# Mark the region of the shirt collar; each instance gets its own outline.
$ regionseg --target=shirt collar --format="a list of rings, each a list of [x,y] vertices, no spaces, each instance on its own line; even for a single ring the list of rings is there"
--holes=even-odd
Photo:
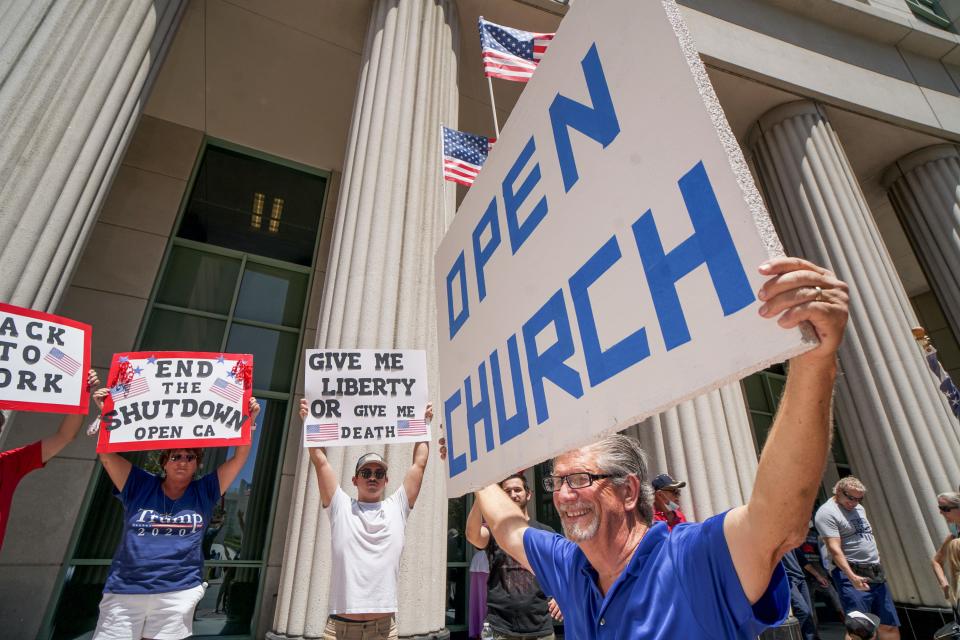
[[[669,531],[666,522],[655,522],[647,531],[634,551],[624,571],[632,577],[640,574],[650,554],[654,552],[667,538]],[[581,573],[588,577],[592,583],[596,584],[598,574],[582,550],[578,548],[578,552],[581,562],[579,569]]]

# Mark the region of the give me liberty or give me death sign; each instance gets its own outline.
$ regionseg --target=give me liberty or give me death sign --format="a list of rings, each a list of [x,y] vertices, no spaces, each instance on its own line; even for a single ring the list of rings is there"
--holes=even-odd
[[[448,496],[454,497],[499,480],[513,472],[626,427],[689,398],[814,347],[799,329],[785,330],[758,315],[759,264],[783,253],[738,145],[726,121],[674,0],[590,0],[571,7],[435,255],[440,361],[439,396],[448,449]]]
[[[92,326],[66,318],[7,304],[0,302],[0,409],[80,414],[88,413],[89,394],[86,384],[86,373],[90,367]]]
[[[237,446],[250,444],[252,427],[248,407],[252,392],[253,356],[249,354],[222,354],[203,352],[121,352],[114,355],[108,378],[109,393],[103,404],[97,452],[113,452],[176,448]]]
[[[321,447],[429,441],[431,437],[430,425],[423,419],[428,396],[425,350],[383,350],[379,349],[325,350],[306,350],[305,393],[308,405],[308,414],[304,422],[303,447]]]

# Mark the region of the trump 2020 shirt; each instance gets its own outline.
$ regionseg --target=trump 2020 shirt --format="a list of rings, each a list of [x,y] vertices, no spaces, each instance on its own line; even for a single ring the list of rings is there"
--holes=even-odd
[[[204,532],[210,521],[213,510],[221,495],[217,473],[213,472],[191,482],[182,496],[173,501],[162,492],[162,479],[135,466],[131,470],[122,491],[113,493],[122,501],[124,509],[124,530],[113,560],[103,592],[133,594],[172,592],[192,588],[201,584],[203,564],[202,543]]]
[[[544,591],[552,594],[563,613],[566,637],[576,640],[608,639],[613,640],[677,640],[693,638],[752,640],[766,627],[777,624],[786,617],[789,607],[789,586],[782,566],[778,563],[766,591],[757,603],[751,606],[737,576],[723,531],[725,512],[702,523],[677,525],[669,533],[666,523],[657,523],[648,530],[622,573],[604,596],[597,585],[597,574],[579,547],[561,536],[530,528],[524,532],[524,548],[529,562]]]

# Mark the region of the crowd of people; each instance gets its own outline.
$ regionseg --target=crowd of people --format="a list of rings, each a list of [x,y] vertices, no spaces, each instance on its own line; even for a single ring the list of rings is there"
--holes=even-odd
[[[484,559],[484,616],[475,620],[473,631],[486,639],[553,638],[554,621],[562,621],[567,639],[755,638],[764,628],[780,623],[792,608],[807,640],[818,637],[810,591],[821,591],[843,611],[848,638],[899,639],[899,625],[872,530],[862,503],[868,489],[857,478],[843,477],[810,521],[831,436],[831,403],[840,346],[848,313],[848,287],[827,270],[797,258],[776,258],[759,267],[767,280],[758,293],[761,315],[789,328],[808,321],[819,337],[820,346],[792,360],[780,408],[760,460],[755,485],[748,503],[697,523],[689,522],[679,505],[686,483],[664,472],[654,476],[637,441],[617,433],[556,457],[543,483],[561,520],[562,535],[531,517],[528,507],[533,494],[524,473],[516,474],[476,492],[464,533]],[[195,607],[203,595],[203,537],[219,500],[245,464],[250,448],[243,446],[214,470],[201,474],[203,449],[176,449],[159,452],[160,475],[150,474],[116,453],[99,455],[124,510],[123,533],[106,580],[94,639],[178,639],[191,635]],[[322,506],[331,524],[331,586],[324,639],[397,639],[399,570],[407,520],[419,495],[429,457],[429,442],[419,442],[397,490],[386,496],[390,468],[384,456],[369,452],[356,460],[351,481],[357,497],[347,494],[321,446],[309,449]],[[0,455],[0,546],[16,484],[25,474],[44,465],[78,435],[82,416],[67,416],[55,435]],[[960,592],[960,492],[940,494],[938,507],[952,529],[932,561],[932,568],[951,604]],[[91,397],[100,406],[109,390],[98,388]],[[261,406],[251,398],[248,410],[254,422]],[[100,385],[93,370],[86,379],[91,391]],[[299,414],[305,419],[309,407],[304,399]]]

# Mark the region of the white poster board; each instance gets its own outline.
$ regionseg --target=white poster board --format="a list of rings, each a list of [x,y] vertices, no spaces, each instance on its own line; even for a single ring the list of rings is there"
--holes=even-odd
[[[440,358],[440,408],[448,445],[448,495],[454,497],[675,405],[679,402],[811,348],[799,330],[784,330],[759,316],[756,293],[763,281],[756,267],[782,250],[742,157],[673,1],[593,0],[573,5],[455,218],[435,257]]]
[[[66,318],[0,302],[0,409],[80,414],[87,414],[89,394],[86,377],[89,370],[92,328],[88,325]]]
[[[253,359],[252,354],[221,354],[205,352],[156,352],[114,353],[108,378],[109,393],[105,399],[101,418],[97,452],[136,451],[171,448],[214,447],[249,445],[251,441],[252,422],[249,418],[249,401],[252,395]]]
[[[425,350],[356,349],[352,350],[318,350],[306,350],[305,391],[309,413],[304,422],[303,447],[325,447],[427,441],[431,439],[430,424],[423,418],[428,397]]]

